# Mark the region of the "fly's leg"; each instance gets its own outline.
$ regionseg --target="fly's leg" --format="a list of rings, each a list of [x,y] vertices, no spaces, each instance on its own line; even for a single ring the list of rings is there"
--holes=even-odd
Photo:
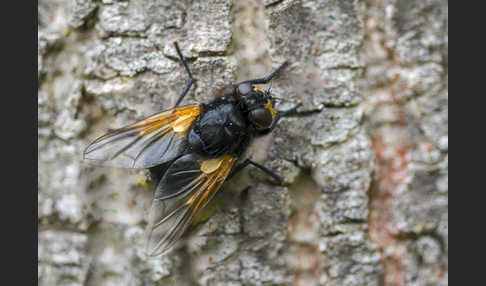
[[[284,61],[277,69],[276,68],[273,72],[266,76],[262,78],[255,79],[246,81],[247,83],[254,84],[265,84],[269,82],[277,75],[286,67],[290,64],[289,63],[288,61]]]
[[[276,114],[272,124],[269,128],[260,132],[261,135],[264,135],[269,133],[273,131],[273,130],[277,125],[278,122],[282,117],[290,115],[296,112],[296,111],[302,104],[300,103],[288,110],[287,111],[279,112]]]
[[[191,72],[185,59],[182,54],[178,45],[177,41],[175,41],[174,44],[178,55],[189,77],[189,79],[186,85],[178,99],[174,107],[174,108],[178,106],[181,102],[190,89],[190,88],[195,81],[196,81],[192,76]]]
[[[253,161],[249,159],[247,159],[241,163],[234,168],[229,175],[228,174],[227,180],[231,179],[233,176],[242,170],[250,164],[258,168],[268,175],[272,177],[275,181],[275,184],[279,185],[283,185],[284,180],[281,176],[264,166]]]

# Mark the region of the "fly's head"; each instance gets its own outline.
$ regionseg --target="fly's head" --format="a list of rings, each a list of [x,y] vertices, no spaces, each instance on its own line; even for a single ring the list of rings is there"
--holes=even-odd
[[[242,107],[250,123],[258,130],[264,130],[270,128],[275,118],[274,102],[269,91],[266,91],[255,85],[248,82],[244,82],[237,85],[236,93]]]

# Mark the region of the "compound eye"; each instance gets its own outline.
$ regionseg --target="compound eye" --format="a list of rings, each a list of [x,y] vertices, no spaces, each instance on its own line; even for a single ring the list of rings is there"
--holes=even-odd
[[[270,111],[268,109],[264,108],[258,108],[253,110],[249,113],[249,117],[252,123],[260,130],[266,129],[270,127],[273,121],[272,115]]]
[[[252,84],[247,83],[243,83],[238,85],[238,90],[241,95],[245,95],[249,93],[252,90],[251,85]]]

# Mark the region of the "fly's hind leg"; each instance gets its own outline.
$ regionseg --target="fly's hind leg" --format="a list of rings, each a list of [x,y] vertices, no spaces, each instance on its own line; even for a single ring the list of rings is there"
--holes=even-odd
[[[189,77],[189,79],[187,83],[177,101],[175,105],[174,104],[174,108],[178,106],[179,106],[183,99],[190,89],[192,85],[196,80],[197,79],[194,79],[186,61],[182,54],[178,45],[177,41],[174,41],[174,45],[176,49],[178,55]]]

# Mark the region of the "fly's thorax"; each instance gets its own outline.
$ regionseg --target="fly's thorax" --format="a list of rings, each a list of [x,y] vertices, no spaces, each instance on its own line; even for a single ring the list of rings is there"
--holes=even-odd
[[[188,140],[189,146],[197,153],[209,157],[214,157],[231,153],[238,148],[240,144],[248,134],[247,122],[242,112],[235,103],[225,103],[216,105],[206,105],[204,112],[199,115],[188,134]]]

